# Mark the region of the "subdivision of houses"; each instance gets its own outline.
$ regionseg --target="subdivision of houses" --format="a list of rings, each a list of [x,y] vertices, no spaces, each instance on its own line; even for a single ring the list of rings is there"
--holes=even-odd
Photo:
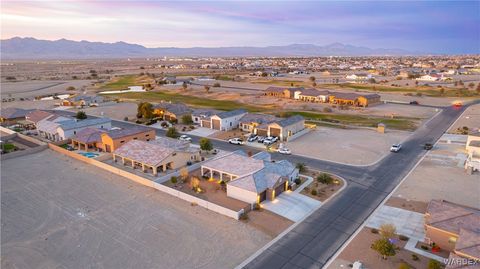
[[[215,114],[207,118],[200,120],[201,127],[204,127],[212,129],[224,131],[228,131],[239,127],[240,120],[243,116],[247,114],[247,111],[243,109],[235,109],[237,110],[226,111]]]
[[[113,159],[116,162],[121,161],[123,165],[129,165],[134,169],[138,168],[146,173],[150,173],[157,177],[159,172],[163,172],[180,168],[200,160],[200,149],[190,147],[190,142],[163,137],[157,138],[159,139],[149,141],[135,140],[131,140],[121,146],[112,153]]]
[[[221,156],[205,162],[201,167],[201,171],[202,175],[211,178],[219,179],[226,182],[227,190],[227,196],[246,202],[252,205],[267,200],[273,200],[283,192],[287,190],[290,183],[298,177],[299,172],[295,165],[285,160],[277,161],[273,162],[269,153],[265,152],[261,152],[249,157],[242,151],[236,151],[229,154]]]
[[[434,243],[441,248],[450,252],[450,258],[461,258],[480,261],[480,210],[460,205],[442,200],[431,200],[425,214],[425,232],[427,243]],[[451,266],[446,268],[459,268]]]
[[[33,110],[29,109],[25,109],[17,108],[9,107],[11,108],[2,108],[0,112],[0,122],[2,126],[4,126],[13,125],[25,120],[27,114]]]
[[[189,107],[182,103],[177,103],[164,102],[157,104],[153,105],[153,114],[157,117],[163,118],[165,120],[169,121],[173,121],[175,122],[180,120],[182,116],[187,115],[191,115],[192,111]]]
[[[138,125],[122,129],[114,129],[110,130],[95,128],[86,128],[79,131],[73,136],[71,138],[72,147],[82,150],[88,151],[93,150],[93,151],[112,152],[124,144],[132,140],[139,140],[146,141],[155,140],[156,134],[154,129]]]

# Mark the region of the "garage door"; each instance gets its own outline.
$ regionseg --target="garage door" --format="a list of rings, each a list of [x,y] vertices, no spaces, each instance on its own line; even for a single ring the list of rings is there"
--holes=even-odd
[[[212,129],[220,130],[220,120],[218,120],[212,119],[212,125],[213,123]]]
[[[206,120],[202,120],[202,126],[206,128],[211,128],[211,126],[210,121]]]
[[[256,134],[260,136],[267,136],[267,130],[263,129],[257,129],[257,130]]]
[[[266,191],[263,192],[259,194],[260,198],[260,202],[267,200],[266,199]]]
[[[280,185],[275,188],[275,196],[277,196],[281,194],[281,193],[285,191],[285,186],[286,184],[284,183]]]
[[[270,128],[270,136],[275,136],[280,137],[281,130],[278,128]]]

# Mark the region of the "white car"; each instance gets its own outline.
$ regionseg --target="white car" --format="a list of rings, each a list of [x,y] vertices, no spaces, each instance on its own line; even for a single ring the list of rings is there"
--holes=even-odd
[[[290,155],[291,153],[291,151],[287,148],[280,148],[276,150],[278,151],[277,152],[281,154],[283,154]]]
[[[266,138],[263,140],[263,144],[266,145],[270,145],[274,143],[275,142],[270,139]]]
[[[239,145],[243,145],[245,143],[242,139],[238,138],[231,138],[233,139],[229,139],[228,142],[231,144]]]
[[[192,139],[192,138],[186,135],[181,135],[179,138],[179,140],[184,141],[189,141],[189,143]]]
[[[402,145],[400,144],[393,144],[390,149],[391,152],[399,152],[402,147]]]

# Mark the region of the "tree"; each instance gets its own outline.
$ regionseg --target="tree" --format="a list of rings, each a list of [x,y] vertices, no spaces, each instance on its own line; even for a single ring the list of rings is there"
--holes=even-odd
[[[167,130],[166,135],[167,137],[174,138],[178,138],[179,136],[179,134],[175,127],[171,127]]]
[[[180,169],[179,174],[183,181],[186,182],[188,178],[189,174],[189,172],[187,167],[184,167]]]
[[[182,83],[182,88],[185,90],[187,90],[188,86],[189,85],[185,82]]]
[[[396,254],[395,247],[388,239],[382,238],[377,240],[371,245],[371,248],[376,251],[381,255],[383,259],[387,259],[387,257],[392,256],[393,256]]]
[[[306,165],[303,163],[297,163],[296,166],[297,170],[298,169],[300,173],[306,172],[307,168],[306,170]]]
[[[177,177],[176,176],[172,176],[170,180],[172,184],[176,184],[177,182]]]
[[[137,111],[137,117],[142,118],[149,119],[153,118],[153,105],[150,103],[146,102],[142,102],[138,104]]]
[[[472,82],[468,84],[469,89],[470,88],[472,88],[476,85]]]
[[[317,181],[323,184],[327,184],[328,185],[333,183],[334,181],[333,177],[330,175],[326,173],[321,173],[321,174],[317,176]]]
[[[427,267],[429,269],[441,269],[442,267],[441,263],[435,260],[431,259],[430,259],[428,264]]]
[[[217,82],[213,84],[213,87],[221,87],[221,84]]]
[[[83,111],[78,111],[76,114],[76,119],[82,120],[87,118],[87,116],[85,112]]]
[[[68,91],[74,91],[76,88],[72,86],[70,86],[65,89]]]
[[[393,238],[395,235],[396,229],[395,225],[391,224],[382,224],[380,227],[380,234],[383,238],[388,239]]]
[[[193,189],[195,192],[199,192],[201,191],[200,188],[200,180],[196,177],[192,177],[191,182],[192,191]]]
[[[193,124],[192,116],[189,114],[185,114],[187,115],[184,115],[181,117],[182,123],[187,125],[192,124]]]
[[[199,142],[201,150],[209,151],[213,149],[213,146],[211,142],[208,138],[201,138]]]
[[[309,79],[312,83],[316,81],[316,80],[315,76],[310,76]]]
[[[210,86],[206,85],[204,87],[206,93],[209,93],[210,89]]]

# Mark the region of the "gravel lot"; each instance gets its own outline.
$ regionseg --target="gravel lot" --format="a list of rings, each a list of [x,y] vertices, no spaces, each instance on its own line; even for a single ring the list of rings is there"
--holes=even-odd
[[[190,204],[152,189],[133,183],[123,178],[58,154],[48,150],[36,154],[3,161],[1,165],[2,171],[1,192],[2,212],[1,227],[1,268],[233,268],[272,238],[268,235],[245,224]]]
[[[367,165],[375,162],[385,155],[389,153],[390,146],[394,143],[402,142],[409,134],[408,132],[392,131],[387,131],[384,135],[375,131],[366,129],[342,129],[319,127],[315,130],[308,133],[291,142],[287,142],[287,147],[291,150],[293,154],[307,155],[310,157],[349,164],[360,165]]]
[[[428,202],[433,199],[444,199],[451,202],[473,207],[478,208],[480,204],[480,198],[478,194],[480,189],[480,173],[477,172],[472,175],[467,175],[465,170],[462,166],[463,162],[462,156],[464,154],[464,145],[454,144],[439,143],[426,157],[399,187],[392,197],[398,197],[413,201]]]
[[[469,106],[456,123],[452,125],[448,132],[450,133],[454,132],[457,128],[462,128],[460,127],[467,126],[470,130],[474,131],[478,131],[480,128],[480,104]]]

